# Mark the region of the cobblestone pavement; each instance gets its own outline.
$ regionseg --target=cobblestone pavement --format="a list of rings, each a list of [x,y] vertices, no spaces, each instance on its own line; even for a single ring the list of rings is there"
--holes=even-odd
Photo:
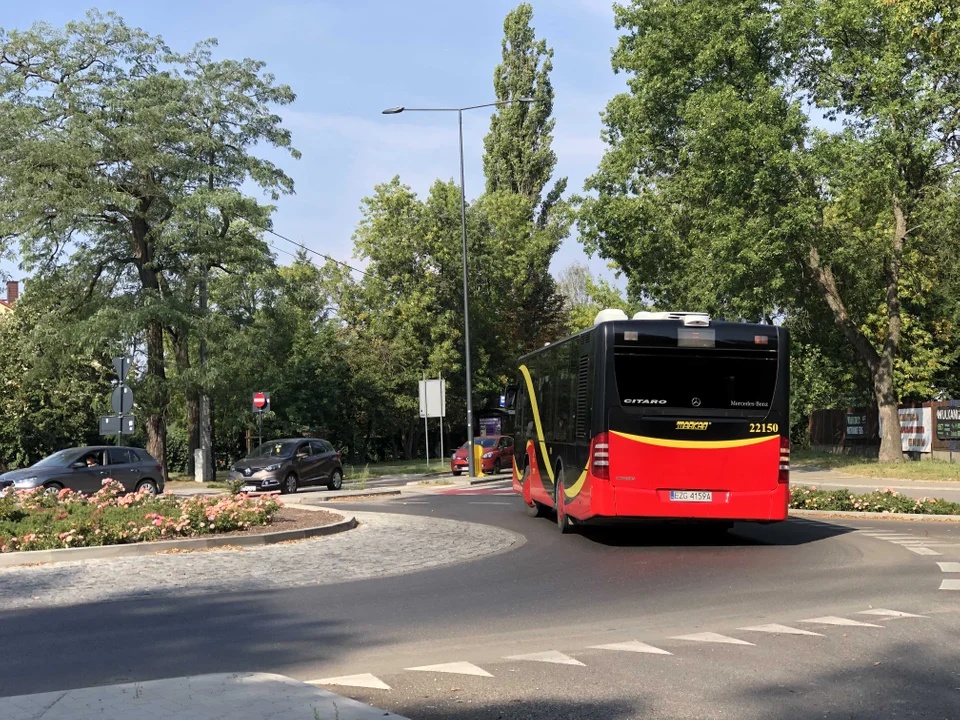
[[[517,547],[524,541],[520,535],[492,526],[443,519],[349,511],[345,516],[356,516],[361,526],[345,533],[298,542],[237,550],[79,561],[33,566],[18,566],[0,569],[0,604],[4,609],[51,606],[145,597],[181,596],[221,592],[262,590],[334,583],[401,574],[467,561]]]

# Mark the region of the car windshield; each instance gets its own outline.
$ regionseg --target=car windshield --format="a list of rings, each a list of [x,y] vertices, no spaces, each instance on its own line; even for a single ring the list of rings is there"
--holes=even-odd
[[[74,449],[68,449],[59,451],[37,462],[33,467],[66,467],[76,457],[77,451]]]
[[[249,457],[254,458],[281,457],[287,457],[291,455],[298,442],[293,440],[290,441],[276,441],[262,444],[251,453]]]
[[[492,437],[479,437],[474,440],[475,444],[484,448],[490,448],[495,446],[498,438]],[[469,447],[469,443],[464,443],[461,447],[461,449],[466,449]]]

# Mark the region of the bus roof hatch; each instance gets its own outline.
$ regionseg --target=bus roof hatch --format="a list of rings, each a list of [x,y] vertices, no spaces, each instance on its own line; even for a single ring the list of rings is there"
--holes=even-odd
[[[627,314],[622,309],[605,309],[598,312],[594,321],[594,325],[598,325],[605,322],[621,320],[627,320],[628,318]]]

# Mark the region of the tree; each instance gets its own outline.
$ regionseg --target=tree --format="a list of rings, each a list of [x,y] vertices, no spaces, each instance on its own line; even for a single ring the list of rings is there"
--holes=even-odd
[[[79,446],[100,442],[98,434],[98,416],[108,409],[113,372],[110,360],[110,348],[94,343],[74,332],[72,308],[61,300],[79,289],[60,282],[30,282],[30,288],[17,302],[15,311],[0,319],[0,425],[0,466],[6,469],[27,466],[64,447]]]
[[[952,143],[957,124],[956,16],[922,5],[919,13],[874,0],[789,0],[775,5],[751,0],[719,4],[700,0],[684,3],[655,0],[617,8],[617,26],[626,30],[614,54],[614,68],[632,74],[628,92],[613,98],[605,113],[607,152],[598,171],[586,184],[599,195],[582,201],[581,231],[588,245],[617,262],[630,275],[632,293],[729,317],[771,321],[814,302],[829,309],[834,323],[867,371],[883,424],[881,460],[901,460],[895,367],[901,352],[905,314],[920,312],[903,300],[905,277],[927,275],[946,238],[934,210],[953,190],[947,179],[957,168]],[[806,99],[816,102],[827,117],[844,123],[837,132],[815,129],[803,110]],[[878,333],[869,329],[879,315],[884,319]]]
[[[553,52],[543,39],[537,40],[532,24],[533,11],[530,4],[522,3],[505,17],[501,62],[494,70],[494,89],[498,102],[531,97],[532,103],[513,102],[498,107],[491,117],[490,131],[484,140],[485,152],[486,197],[481,201],[500,242],[516,260],[511,285],[505,288],[504,327],[512,329],[511,337],[505,338],[512,353],[520,354],[555,339],[562,326],[562,303],[549,270],[550,262],[569,231],[571,218],[562,196],[567,186],[567,178],[561,178],[544,194],[558,160],[552,147],[554,89],[550,80]]]
[[[116,329],[129,337],[144,336],[146,364],[139,400],[146,409],[147,449],[166,464],[166,418],[170,401],[165,333],[172,333],[179,360],[190,350],[184,339],[203,272],[198,273],[197,259],[205,269],[264,246],[255,233],[268,225],[271,208],[240,192],[248,180],[273,196],[292,191],[292,181],[278,166],[251,153],[260,142],[289,150],[291,138],[270,106],[291,103],[295,95],[253,60],[213,62],[208,41],[185,54],[174,53],[158,38],[128,27],[117,15],[90,12],[85,22],[71,22],[61,31],[40,23],[28,31],[0,32],[0,112],[6,118],[0,133],[0,238],[19,240],[25,267],[43,274],[60,265],[89,281],[84,298],[110,287],[105,312],[120,304],[126,311]]]
[[[575,263],[567,268],[561,275],[558,282],[558,289],[565,299],[565,307],[568,317],[568,331],[574,333],[591,327],[598,312],[608,308],[622,309],[629,316],[647,308],[644,304],[631,301],[624,297],[622,293],[605,280],[593,277],[586,265]]]

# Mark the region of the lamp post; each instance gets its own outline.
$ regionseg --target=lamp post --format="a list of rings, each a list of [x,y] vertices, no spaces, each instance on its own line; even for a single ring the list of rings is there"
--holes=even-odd
[[[507,105],[514,102],[527,103],[536,102],[533,98],[525,97],[516,99],[457,108],[410,108],[402,106],[382,110],[382,114],[391,115],[407,112],[456,112],[458,116],[460,167],[461,210],[463,288],[464,310],[466,393],[466,405],[468,440],[468,477],[476,477],[476,471],[473,446],[474,442],[472,396],[471,349],[470,344],[468,276],[468,255],[465,206],[464,158],[463,143],[462,112],[470,110]]]

